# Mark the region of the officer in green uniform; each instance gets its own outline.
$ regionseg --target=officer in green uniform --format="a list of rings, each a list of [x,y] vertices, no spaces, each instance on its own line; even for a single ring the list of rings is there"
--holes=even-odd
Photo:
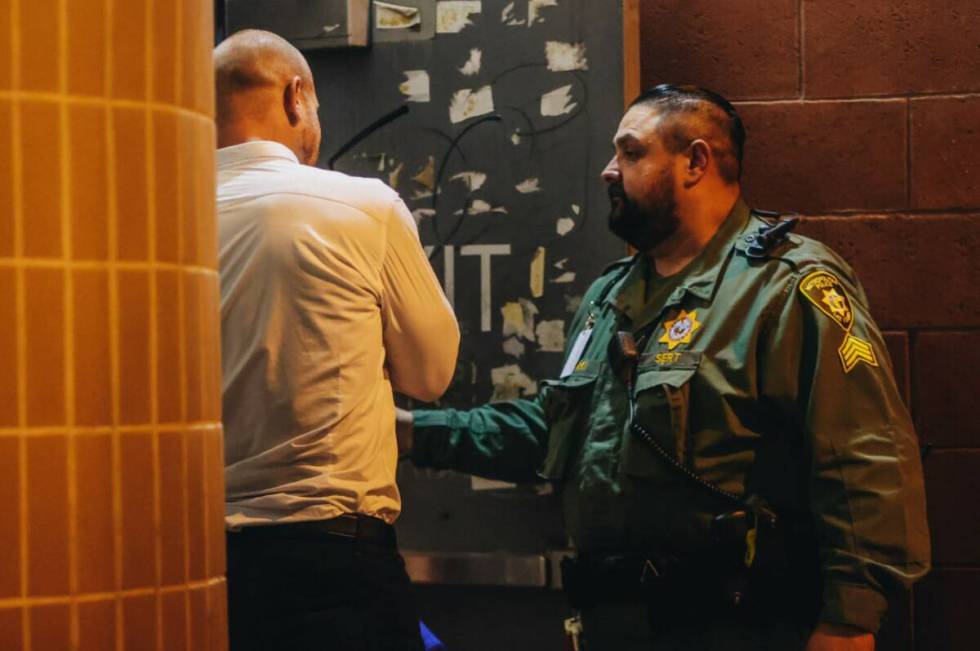
[[[930,568],[922,473],[914,430],[895,383],[884,341],[869,313],[866,296],[847,263],[821,243],[790,233],[794,220],[774,221],[750,210],[740,197],[739,178],[744,131],[735,109],[723,98],[702,88],[661,85],[640,95],[624,116],[614,140],[616,154],[603,173],[611,198],[610,228],[641,253],[614,264],[592,285],[571,325],[561,378],[544,382],[535,398],[490,404],[474,409],[400,412],[400,435],[418,467],[446,468],[513,481],[552,480],[560,489],[568,534],[579,556],[566,566],[565,587],[584,617],[585,639],[592,651],[631,649],[872,649],[890,592],[907,587]]]

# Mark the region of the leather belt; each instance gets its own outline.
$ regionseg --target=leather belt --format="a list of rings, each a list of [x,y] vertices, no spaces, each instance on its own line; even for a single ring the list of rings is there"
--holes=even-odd
[[[277,537],[321,537],[333,539],[344,539],[397,549],[397,540],[395,530],[393,526],[378,518],[361,514],[345,514],[329,519],[292,522],[258,526],[247,526],[236,532],[228,532],[232,536],[242,535],[250,538]]]

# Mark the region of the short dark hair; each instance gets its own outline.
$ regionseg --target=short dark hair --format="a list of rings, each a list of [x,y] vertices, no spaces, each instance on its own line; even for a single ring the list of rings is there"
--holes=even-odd
[[[640,105],[649,105],[665,116],[697,116],[700,120],[670,120],[664,134],[665,143],[675,153],[685,148],[696,138],[703,138],[709,141],[714,151],[720,176],[729,184],[740,180],[745,137],[745,130],[741,119],[733,105],[718,93],[692,85],[681,85],[661,84],[644,91],[630,103],[629,108]],[[713,138],[710,131],[714,131],[723,139]]]

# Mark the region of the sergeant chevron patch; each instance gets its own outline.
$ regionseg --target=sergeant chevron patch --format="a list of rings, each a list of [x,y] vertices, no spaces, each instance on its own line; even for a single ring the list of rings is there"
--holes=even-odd
[[[845,373],[849,373],[861,361],[876,368],[878,363],[871,343],[852,335],[851,331],[854,321],[854,314],[843,285],[837,277],[826,271],[821,270],[810,273],[800,281],[799,290],[810,302],[842,328],[845,333],[845,338],[838,351]]]
[[[870,343],[854,336],[848,333],[845,338],[844,342],[838,350],[844,369],[845,373],[849,373],[859,362],[864,362],[874,367],[879,366],[873,349]]]

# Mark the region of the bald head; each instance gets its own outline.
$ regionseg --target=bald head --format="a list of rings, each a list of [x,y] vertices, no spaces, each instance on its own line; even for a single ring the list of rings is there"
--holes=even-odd
[[[281,36],[261,30],[243,30],[229,37],[215,48],[213,56],[215,71],[217,124],[220,147],[255,140],[274,140],[291,148],[302,162],[313,165],[318,155],[320,133],[315,88],[310,67],[300,52]]]

